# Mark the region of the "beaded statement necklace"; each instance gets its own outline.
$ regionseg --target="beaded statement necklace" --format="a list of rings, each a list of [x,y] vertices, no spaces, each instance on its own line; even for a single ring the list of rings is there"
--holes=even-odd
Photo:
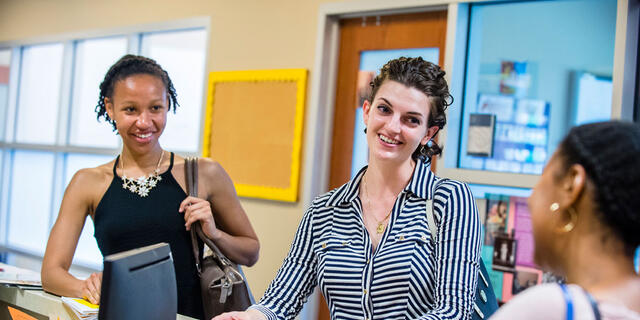
[[[122,153],[120,157],[121,163],[121,170],[123,174],[122,179],[123,181],[122,188],[142,197],[146,197],[149,193],[157,184],[162,178],[159,174],[159,169],[164,155],[164,151],[162,151],[161,156],[158,162],[155,170],[147,176],[141,176],[137,178],[131,178],[127,177],[124,171],[124,167]]]
[[[382,220],[378,221],[375,216],[371,215],[373,218],[376,223],[377,221],[377,226],[376,230],[377,234],[383,234],[386,227],[385,221],[389,218],[392,211],[389,211],[389,212]],[[371,211],[372,213],[371,209],[370,198],[368,192],[367,183],[363,176],[363,183],[365,192],[367,199],[367,205],[370,213]]]

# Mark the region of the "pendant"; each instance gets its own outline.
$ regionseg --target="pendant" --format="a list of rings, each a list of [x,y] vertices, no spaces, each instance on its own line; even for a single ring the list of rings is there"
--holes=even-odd
[[[137,178],[130,178],[125,176],[124,174],[122,178],[123,182],[122,187],[127,190],[141,197],[146,197],[149,193],[157,184],[162,178],[159,173],[157,168],[153,173],[148,176],[144,176]]]
[[[383,233],[385,229],[385,225],[382,223],[378,223],[378,225],[376,231],[378,234],[382,234]]]

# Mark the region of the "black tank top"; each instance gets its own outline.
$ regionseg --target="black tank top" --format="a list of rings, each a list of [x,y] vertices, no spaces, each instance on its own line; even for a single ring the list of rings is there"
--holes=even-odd
[[[187,196],[171,173],[174,157],[173,152],[168,170],[159,176],[163,177],[145,198],[122,188],[123,180],[115,173],[120,157],[116,158],[113,169],[114,177],[109,187],[99,203],[95,211],[94,221],[95,231],[94,235],[103,256],[112,254],[161,242],[169,243],[172,252],[177,282],[178,313],[200,319],[204,318],[199,281],[192,250],[190,234],[185,230],[183,214],[178,212],[179,205]],[[198,243],[200,247],[202,253],[202,243]]]

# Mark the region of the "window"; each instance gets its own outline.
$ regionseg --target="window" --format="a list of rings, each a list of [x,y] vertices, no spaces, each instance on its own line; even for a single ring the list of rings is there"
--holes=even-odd
[[[97,125],[95,109],[99,92],[99,85],[109,67],[121,57],[127,53],[127,37],[112,37],[114,38],[91,39],[78,41],[75,47],[75,59],[71,115],[71,120],[69,144],[84,147],[118,148],[119,139],[112,131],[112,125]]]
[[[183,151],[195,151],[199,149],[200,123],[204,82],[206,32],[202,30],[190,30],[181,32],[164,32],[143,34],[141,48],[142,55],[147,56],[157,61],[170,75],[178,96],[179,107],[176,113],[169,113],[166,127],[161,139],[161,145],[170,150]]]
[[[22,51],[22,66],[19,87],[15,140],[22,143],[47,144],[55,144],[57,119],[61,87],[63,48],[61,43],[24,47]]]
[[[180,106],[175,114],[170,113],[162,143],[164,148],[184,154],[199,154],[207,32],[202,26],[189,29],[140,32],[80,39],[68,39],[58,42],[3,47],[0,42],[0,246],[8,248],[13,253],[40,256],[44,254],[49,232],[57,216],[64,190],[75,173],[81,168],[94,167],[112,160],[120,151],[120,139],[108,123],[97,123],[95,110],[99,93],[99,85],[108,69],[114,62],[127,53],[146,55],[158,61],[169,74],[177,91]],[[93,224],[88,217],[78,243],[73,262],[76,266],[101,269],[102,258],[93,235]]]
[[[613,62],[617,3],[613,0],[558,0],[554,1],[531,1],[479,3],[470,5],[466,69],[464,84],[463,108],[457,163],[458,168],[511,173],[540,174],[544,165],[571,126],[587,122],[610,119],[611,115]]]

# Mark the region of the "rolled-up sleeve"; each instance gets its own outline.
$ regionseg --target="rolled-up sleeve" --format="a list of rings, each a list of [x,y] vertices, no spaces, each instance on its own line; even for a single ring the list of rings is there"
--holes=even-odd
[[[312,292],[317,283],[317,279],[315,271],[317,262],[313,251],[312,222],[315,205],[312,205],[305,213],[296,233],[292,244],[288,254],[278,272],[275,278],[271,283],[259,303],[250,307],[263,313],[269,319],[294,319],[301,309],[304,303]]]
[[[438,225],[438,231],[436,249],[437,272],[436,301],[436,308],[419,319],[470,319],[471,315],[479,265],[481,238],[481,227],[477,208],[470,190],[466,184],[458,182],[444,183],[439,189],[447,190],[449,194],[443,198],[436,196],[435,201],[436,207],[440,207],[440,221]]]

